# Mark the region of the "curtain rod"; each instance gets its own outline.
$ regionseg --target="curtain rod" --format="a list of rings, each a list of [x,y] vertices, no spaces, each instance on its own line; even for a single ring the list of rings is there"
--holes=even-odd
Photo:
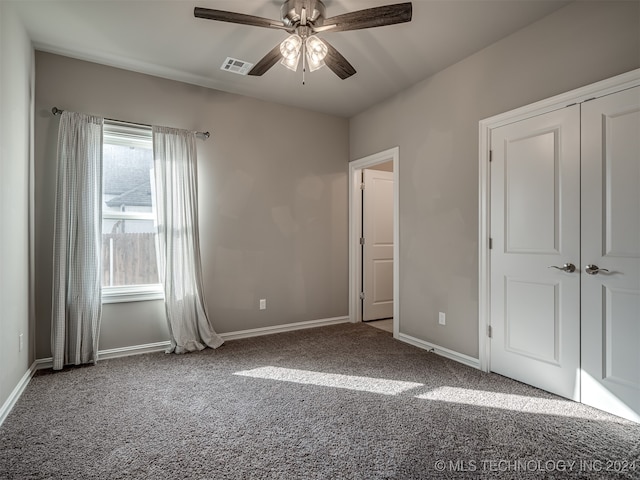
[[[148,127],[151,127],[151,125],[120,120],[108,118],[105,118],[105,120],[123,123]],[[61,115],[64,111],[54,106],[51,110],[54,116]],[[195,135],[200,135],[208,139],[210,136],[210,132],[203,132],[197,131]]]

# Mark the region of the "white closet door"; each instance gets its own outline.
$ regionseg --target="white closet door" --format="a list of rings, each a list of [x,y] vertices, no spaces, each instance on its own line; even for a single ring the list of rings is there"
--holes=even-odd
[[[579,117],[580,107],[576,105],[494,129],[491,134],[491,236],[493,244],[491,252],[491,370],[495,372],[574,400],[580,400],[580,311],[580,281],[578,271],[563,271],[549,266],[562,267],[566,264],[580,265],[580,124]]]
[[[363,172],[363,179],[365,187],[363,193],[363,227],[365,243],[363,253],[363,290],[364,294],[363,309],[363,320],[368,321],[393,317],[393,249],[394,245],[393,212],[393,194],[394,190],[393,177],[393,172],[380,171],[366,168]]]
[[[595,407],[640,422],[640,86],[584,103],[582,107],[582,300],[582,402]],[[595,266],[609,271],[595,271]],[[594,266],[587,271],[586,265]]]

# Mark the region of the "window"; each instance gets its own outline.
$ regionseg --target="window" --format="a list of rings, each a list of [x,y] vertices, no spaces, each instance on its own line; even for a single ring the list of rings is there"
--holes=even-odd
[[[155,212],[153,202],[153,157],[151,128],[134,126],[105,120],[103,142],[102,268],[103,303],[109,303],[156,299],[163,298],[157,270]]]

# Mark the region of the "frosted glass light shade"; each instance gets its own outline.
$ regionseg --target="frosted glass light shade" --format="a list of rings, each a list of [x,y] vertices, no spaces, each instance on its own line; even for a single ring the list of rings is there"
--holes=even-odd
[[[298,66],[300,57],[299,53],[296,57],[290,58],[283,58],[280,63],[287,68],[293,71],[297,71]]]
[[[324,59],[327,55],[328,49],[325,43],[315,36],[309,36],[306,41],[306,56],[310,71],[314,71],[325,65]]]
[[[280,51],[283,58],[281,64],[290,69],[296,71],[298,66],[302,44],[302,38],[296,34],[292,34],[280,44]]]

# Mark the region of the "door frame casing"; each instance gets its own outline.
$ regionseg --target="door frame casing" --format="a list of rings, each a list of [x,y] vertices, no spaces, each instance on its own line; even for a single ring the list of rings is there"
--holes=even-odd
[[[640,85],[640,68],[626,73],[540,101],[517,109],[484,119],[479,122],[479,210],[478,241],[479,275],[478,310],[479,346],[479,364],[481,370],[487,372],[491,371],[490,358],[490,340],[489,333],[491,308],[490,301],[490,253],[489,248],[490,226],[490,160],[491,130],[496,128],[559,109]]]
[[[391,160],[393,164],[393,235],[394,241],[393,254],[394,258],[393,265],[393,295],[394,299],[393,312],[393,336],[397,339],[399,332],[399,199],[399,147],[396,147],[349,162],[349,282],[349,318],[352,323],[362,322],[362,303],[359,295],[362,287],[362,263],[361,246],[359,240],[362,235],[362,198],[361,194],[362,170]]]

